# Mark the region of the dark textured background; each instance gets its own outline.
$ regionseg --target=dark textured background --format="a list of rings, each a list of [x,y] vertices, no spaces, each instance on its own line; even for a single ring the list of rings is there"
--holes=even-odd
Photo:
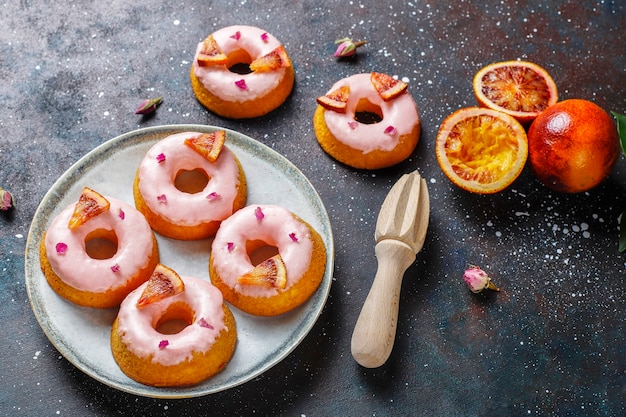
[[[0,4],[0,185],[16,194],[18,209],[0,215],[0,311],[2,315],[0,361],[0,414],[32,416],[192,415],[263,416],[388,416],[411,415],[462,416],[496,415],[625,416],[626,356],[625,342],[626,254],[618,254],[618,216],[626,207],[626,158],[621,157],[608,180],[593,190],[576,196],[553,193],[536,181],[528,167],[510,189],[493,196],[473,196],[453,186],[438,168],[433,144],[441,120],[452,111],[475,103],[471,87],[472,75],[482,66],[498,60],[523,59],[542,64],[554,77],[562,98],[586,98],[609,110],[626,113],[625,6],[622,1],[377,1],[373,0],[337,1],[200,1],[99,2],[24,0]],[[284,361],[253,381],[225,392],[188,400],[149,399],[119,392],[89,378],[66,361],[45,338],[30,308],[24,282],[24,252],[30,223],[41,198],[64,171],[94,147],[118,135],[145,126],[183,123],[209,124],[231,128],[263,142],[292,161],[309,178],[322,197],[332,222],[336,248],[336,264],[330,298],[319,320],[303,343]],[[341,77],[373,70],[407,78],[422,118],[422,137],[412,157],[394,168],[373,172],[355,170],[332,161],[316,144],[311,121],[316,99]],[[376,269],[373,235],[376,217],[385,194],[400,175],[417,168],[429,183],[432,212],[426,245],[404,278],[396,343],[390,360],[380,369],[366,370],[355,363],[350,354],[350,335]],[[187,76],[196,44],[214,30],[234,23],[260,26],[283,42],[296,67],[296,86],[285,105],[264,118],[242,121],[225,120],[208,112],[194,99]],[[485,296],[470,294],[461,279],[467,261],[484,267],[503,291]],[[335,39],[346,36],[369,41],[354,60],[337,62],[332,56]],[[142,118],[132,113],[142,99],[162,95],[164,102],[153,117]]]

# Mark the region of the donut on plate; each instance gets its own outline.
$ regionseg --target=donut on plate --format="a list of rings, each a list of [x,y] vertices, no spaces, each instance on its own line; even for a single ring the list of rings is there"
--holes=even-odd
[[[40,258],[41,268],[51,288],[62,297],[80,306],[103,308],[118,306],[128,293],[148,279],[159,260],[158,244],[152,231],[142,214],[133,207],[118,199],[101,195],[92,189],[85,187],[77,203],[71,204],[52,221],[40,244]]]
[[[211,34],[197,46],[190,74],[192,88],[198,100],[211,111],[221,116],[234,119],[258,117],[267,114],[282,104],[292,91],[295,76],[291,61],[283,46],[274,36],[259,28],[248,26],[231,26],[219,30]]]
[[[171,135],[156,143],[145,155],[136,173],[133,190],[136,207],[145,217],[154,230],[164,236],[180,240],[196,240],[208,238],[214,235],[221,221],[243,206],[247,198],[245,174],[237,158],[225,144],[225,131],[219,130],[211,133],[185,132]]]
[[[323,150],[337,160],[354,168],[367,169],[377,169],[392,166],[408,158],[418,143],[421,125],[416,104],[411,96],[407,91],[408,85],[385,74],[373,72],[369,74],[357,74],[341,80],[332,86],[327,94],[318,98],[313,120],[316,137]]]
[[[285,208],[273,205],[252,205],[243,208],[224,221],[219,228],[212,245],[209,264],[210,279],[222,292],[226,301],[248,313],[261,316],[273,316],[287,312],[302,304],[316,291],[324,276],[326,265],[326,250],[321,237],[309,224]]]
[[[112,327],[110,340],[113,357],[123,372],[132,379],[143,384],[160,387],[186,386],[196,384],[218,373],[225,368],[234,353],[237,337],[235,320],[230,310],[223,302],[222,293],[209,282],[198,278],[179,275],[171,269],[160,264],[156,268],[150,280],[131,293],[122,303]]]

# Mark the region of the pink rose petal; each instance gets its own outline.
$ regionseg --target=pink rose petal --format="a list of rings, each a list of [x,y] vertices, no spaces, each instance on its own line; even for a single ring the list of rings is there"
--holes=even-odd
[[[112,272],[116,273],[120,271],[120,266],[117,264],[116,264],[112,266],[111,267]]]
[[[394,135],[396,132],[396,128],[392,126],[388,126],[384,131],[385,134]]]
[[[231,38],[238,41],[241,37],[241,33],[242,32],[238,31],[236,32],[232,35],[229,37]]]
[[[356,129],[358,126],[358,122],[354,121],[350,121],[349,120],[348,125],[351,129]]]
[[[258,221],[261,221],[265,216],[261,208],[262,207],[256,207],[255,211],[255,215]]]
[[[198,320],[198,325],[201,327],[209,329],[214,329],[214,327],[210,324],[209,324],[203,317]]]
[[[58,255],[63,255],[67,252],[68,246],[68,245],[62,242],[60,242],[56,244],[56,251]]]
[[[166,159],[165,155],[162,153],[161,153],[156,156],[156,159],[159,164],[163,163]]]
[[[247,86],[245,81],[244,79],[240,79],[242,80],[235,81],[235,85],[242,90],[247,90]]]
[[[163,349],[167,347],[169,345],[169,341],[167,340],[161,340],[158,345],[159,349]]]
[[[125,218],[125,213],[120,207],[118,214],[119,218],[122,220],[126,219]]]
[[[214,200],[220,197],[220,195],[219,194],[215,192],[212,192],[208,194],[206,198],[210,201]]]
[[[165,194],[164,194],[157,196],[157,198],[158,202],[162,203],[166,203],[167,201],[167,196],[166,198]]]
[[[289,234],[289,236],[293,242],[297,242],[298,240],[298,239],[295,233],[293,232]]]
[[[265,32],[261,34],[261,38],[263,42],[268,42],[269,37],[267,33]]]
[[[234,248],[234,243],[232,242],[228,242],[227,244],[227,248],[228,252],[231,252]]]

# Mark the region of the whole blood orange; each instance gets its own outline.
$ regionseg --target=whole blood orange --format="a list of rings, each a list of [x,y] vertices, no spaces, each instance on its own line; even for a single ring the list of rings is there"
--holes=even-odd
[[[509,186],[519,175],[523,169],[528,156],[527,137],[523,126],[514,118],[502,112],[485,108],[471,107],[458,110],[446,118],[440,127],[436,140],[436,154],[439,165],[446,176],[456,185],[468,191],[481,194],[489,194],[498,192]]]
[[[616,127],[610,115],[597,105],[589,101],[580,99],[570,99],[555,104],[540,114],[531,125],[528,133],[530,165],[537,178],[548,187],[559,192],[576,193],[591,189],[603,181],[610,173],[620,154],[620,145]]]
[[[473,80],[473,90],[479,106],[502,111],[512,116],[525,125],[529,124],[544,110],[558,101],[558,94],[556,85],[552,78],[546,70],[534,63],[522,61],[505,61],[491,64],[484,67],[477,72]]]

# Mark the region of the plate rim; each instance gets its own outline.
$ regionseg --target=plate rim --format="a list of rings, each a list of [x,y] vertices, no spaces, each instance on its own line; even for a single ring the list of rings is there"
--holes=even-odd
[[[295,164],[279,153],[263,143],[237,131],[219,126],[192,124],[169,124],[140,128],[118,135],[100,144],[79,158],[59,176],[45,194],[37,207],[30,224],[26,242],[24,263],[25,271],[25,285],[31,309],[40,327],[50,342],[65,359],[82,372],[94,379],[117,390],[146,397],[165,399],[192,398],[224,391],[243,384],[261,375],[285,359],[305,339],[319,319],[329,297],[334,269],[334,241],[330,219],[327,211],[319,194],[310,181]],[[122,144],[137,145],[148,135],[160,135],[167,136],[175,133],[188,131],[211,132],[216,130],[226,130],[227,143],[235,137],[244,144],[254,148],[273,161],[279,161],[299,176],[298,181],[303,182],[316,204],[314,212],[323,225],[324,231],[322,235],[326,248],[326,269],[318,292],[323,292],[318,305],[305,328],[297,332],[295,341],[285,349],[268,365],[253,368],[250,373],[222,386],[204,390],[197,389],[200,384],[184,388],[159,388],[137,383],[142,389],[133,389],[114,383],[87,365],[85,360],[70,354],[71,347],[62,340],[57,340],[45,314],[44,301],[36,299],[34,292],[35,281],[43,276],[39,267],[39,241],[58,207],[52,209],[48,216],[44,212],[54,201],[61,202],[68,189],[81,178],[77,174],[83,169],[90,169],[88,163],[94,156],[114,154],[127,148],[122,146],[120,150],[114,149]],[[157,139],[148,139],[156,143]]]

